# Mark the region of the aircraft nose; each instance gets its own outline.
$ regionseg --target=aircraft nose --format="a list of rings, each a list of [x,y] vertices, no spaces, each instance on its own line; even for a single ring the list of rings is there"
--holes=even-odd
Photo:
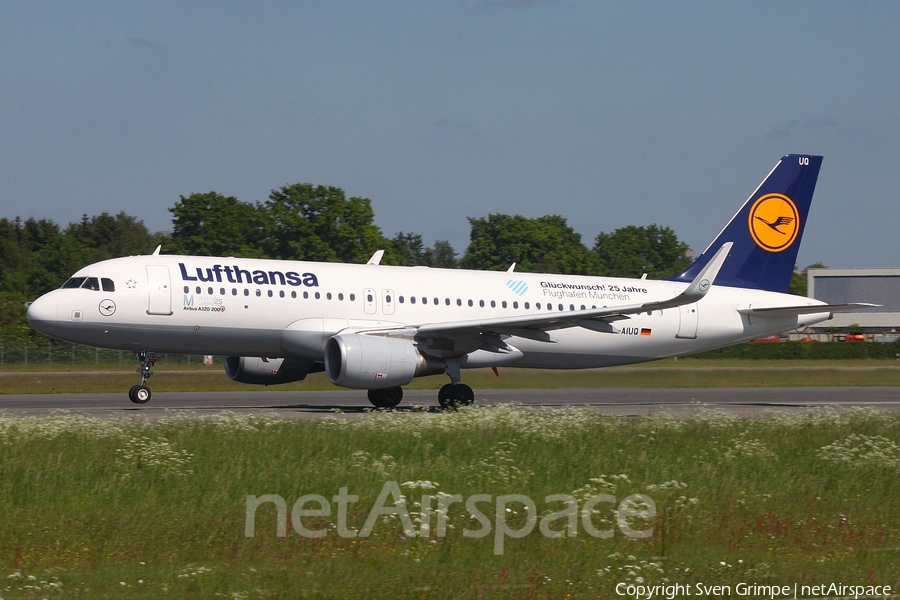
[[[41,324],[49,324],[55,322],[58,318],[58,305],[56,300],[45,295],[37,299],[27,307],[26,316],[30,324],[38,330],[42,330]]]

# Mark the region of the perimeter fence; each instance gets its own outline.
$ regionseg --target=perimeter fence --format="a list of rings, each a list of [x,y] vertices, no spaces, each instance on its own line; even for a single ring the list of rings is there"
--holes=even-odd
[[[0,369],[21,366],[31,367],[53,365],[61,366],[74,365],[134,366],[138,364],[133,352],[121,350],[111,350],[80,345],[56,340],[45,339],[32,341],[28,343],[0,343]],[[175,364],[184,365],[194,364],[198,366],[204,365],[204,355],[162,353],[157,353],[157,365]],[[216,363],[221,364],[220,359]]]

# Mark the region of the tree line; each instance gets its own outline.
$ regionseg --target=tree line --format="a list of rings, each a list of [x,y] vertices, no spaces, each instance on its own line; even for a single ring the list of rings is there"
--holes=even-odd
[[[160,243],[164,253],[364,263],[378,250],[386,250],[381,264],[495,270],[506,270],[515,261],[517,271],[609,276],[661,278],[677,274],[689,266],[688,247],[670,228],[657,225],[623,227],[610,233],[598,233],[590,249],[561,215],[530,218],[518,215],[492,214],[482,218],[468,217],[471,229],[469,245],[461,255],[445,239],[426,246],[421,233],[399,232],[389,239],[374,222],[374,213],[369,198],[349,197],[338,187],[298,183],[273,190],[265,202],[247,202],[212,191],[182,196],[169,210],[172,214],[171,232],[150,232],[140,219],[126,213],[83,216],[82,221],[61,226],[49,219],[0,219],[0,341],[26,340],[37,335],[25,321],[23,303],[61,285],[73,273],[87,264],[115,257],[150,253]]]

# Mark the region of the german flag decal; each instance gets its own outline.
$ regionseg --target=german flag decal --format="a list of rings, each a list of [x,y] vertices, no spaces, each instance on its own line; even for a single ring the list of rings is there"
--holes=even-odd
[[[642,328],[640,332],[640,335],[645,336],[650,336],[651,334],[651,329],[649,328]]]

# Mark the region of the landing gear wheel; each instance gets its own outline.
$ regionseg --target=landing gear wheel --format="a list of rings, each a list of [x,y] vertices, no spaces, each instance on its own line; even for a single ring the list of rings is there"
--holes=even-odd
[[[462,406],[471,406],[474,402],[474,393],[471,387],[461,383],[456,384],[448,384],[442,387],[439,393],[438,399],[442,408],[456,408]]]
[[[392,388],[368,390],[368,399],[376,408],[391,408],[395,407],[401,402],[403,395],[403,391],[401,387],[397,386]]]
[[[129,398],[133,403],[140,404],[145,404],[151,399],[151,391],[147,386],[141,385],[133,385],[129,392]]]
[[[454,384],[448,383],[441,388],[438,395],[438,400],[440,407],[446,409],[452,407],[450,400],[450,391]]]

